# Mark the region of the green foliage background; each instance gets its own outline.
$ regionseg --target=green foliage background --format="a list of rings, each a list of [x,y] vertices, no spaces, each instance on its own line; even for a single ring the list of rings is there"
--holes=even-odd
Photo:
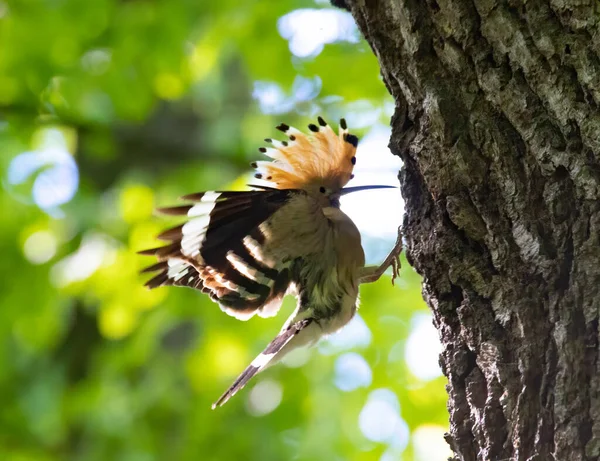
[[[366,111],[387,126],[392,103],[380,79],[376,59],[364,41],[337,41],[305,58],[291,54],[285,28],[276,26],[281,17],[302,8],[331,9],[327,3],[295,0],[268,1],[128,0],[0,0],[0,164],[3,186],[0,192],[0,397],[0,459],[21,460],[285,460],[353,460],[436,459],[427,446],[439,446],[447,420],[443,378],[423,381],[412,375],[403,357],[415,315],[428,313],[420,295],[420,280],[405,262],[401,281],[393,288],[388,277],[361,289],[361,314],[373,337],[369,343],[353,347],[371,367],[371,383],[344,393],[334,384],[336,361],[345,350],[323,355],[314,349],[302,367],[280,365],[270,369],[223,408],[212,412],[209,405],[276,333],[289,309],[274,319],[239,322],[221,313],[205,296],[187,289],[144,290],[138,271],[148,262],[134,252],[157,243],[153,236],[169,224],[152,216],[154,206],[170,204],[179,195],[207,189],[241,188],[247,181],[248,166],[263,138],[274,135],[273,127],[282,121],[303,127],[317,112],[332,120]],[[31,196],[36,181],[53,166],[43,163],[24,181],[11,180],[10,167],[22,152],[44,152],[49,137],[56,136],[77,163],[79,182],[75,195],[60,206],[41,209]],[[372,440],[360,429],[360,416],[375,389],[387,389],[400,400],[399,413],[411,437],[407,446],[400,440]],[[284,390],[281,403],[263,415],[248,402],[253,388],[265,379]],[[269,82],[285,94],[284,113],[263,107],[252,97],[257,82]],[[301,82],[318,82],[309,97],[293,99]],[[438,450],[437,459],[448,453]]]

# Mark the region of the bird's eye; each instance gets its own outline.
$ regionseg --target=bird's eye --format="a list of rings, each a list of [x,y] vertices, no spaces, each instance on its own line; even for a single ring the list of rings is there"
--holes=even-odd
[[[326,191],[325,187],[321,186],[320,188],[320,192],[323,193],[327,192]]]

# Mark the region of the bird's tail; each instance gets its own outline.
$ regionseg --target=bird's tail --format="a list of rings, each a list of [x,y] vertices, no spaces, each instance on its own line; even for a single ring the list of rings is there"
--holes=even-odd
[[[262,353],[257,356],[252,362],[239,376],[235,381],[219,399],[212,405],[212,410],[224,404],[241,389],[242,389],[251,378],[265,368],[272,360],[292,339],[312,322],[311,318],[296,321],[292,323],[279,333],[269,344]]]

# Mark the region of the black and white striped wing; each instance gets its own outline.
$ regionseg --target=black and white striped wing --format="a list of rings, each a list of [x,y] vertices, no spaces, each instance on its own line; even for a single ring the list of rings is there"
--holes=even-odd
[[[237,192],[207,192],[188,195],[182,198],[193,203],[185,205],[160,209],[163,214],[187,216],[187,222],[160,234],[157,238],[170,242],[165,246],[139,252],[157,257],[158,263],[146,268],[143,272],[159,272],[145,284],[151,288],[168,285],[185,286],[206,292],[228,314],[245,321],[257,313],[262,316],[271,316],[277,312],[283,296],[291,283],[289,266],[291,261],[285,259],[275,260],[267,258],[260,249],[265,245],[264,223],[287,202],[295,191],[285,190],[262,190]]]

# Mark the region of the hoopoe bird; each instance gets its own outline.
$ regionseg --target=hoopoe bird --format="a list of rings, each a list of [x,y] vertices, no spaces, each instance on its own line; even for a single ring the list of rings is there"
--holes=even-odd
[[[278,334],[213,405],[213,409],[224,404],[254,376],[295,348],[314,344],[321,338],[338,330],[350,321],[356,312],[360,284],[377,281],[390,265],[393,271],[392,284],[398,273],[402,245],[400,231],[396,244],[380,266],[365,266],[365,258],[358,229],[349,217],[340,210],[340,196],[351,192],[392,186],[363,186],[343,188],[353,176],[358,137],[348,132],[346,120],[340,119],[339,135],[319,116],[318,125],[309,124],[309,135],[285,124],[276,127],[288,137],[285,141],[265,140],[271,147],[258,149],[272,160],[252,162],[261,185],[250,185],[257,190],[247,191],[201,192],[181,197],[190,204],[159,209],[160,213],[187,217],[187,222],[160,234],[158,238],[168,242],[167,246],[141,251],[141,255],[154,255],[159,261],[142,272],[158,273],[145,284],[150,288],[173,285],[190,287],[206,293],[226,313],[240,320],[247,320],[257,314],[261,317],[270,317],[276,314],[286,293],[297,297],[297,307]]]

